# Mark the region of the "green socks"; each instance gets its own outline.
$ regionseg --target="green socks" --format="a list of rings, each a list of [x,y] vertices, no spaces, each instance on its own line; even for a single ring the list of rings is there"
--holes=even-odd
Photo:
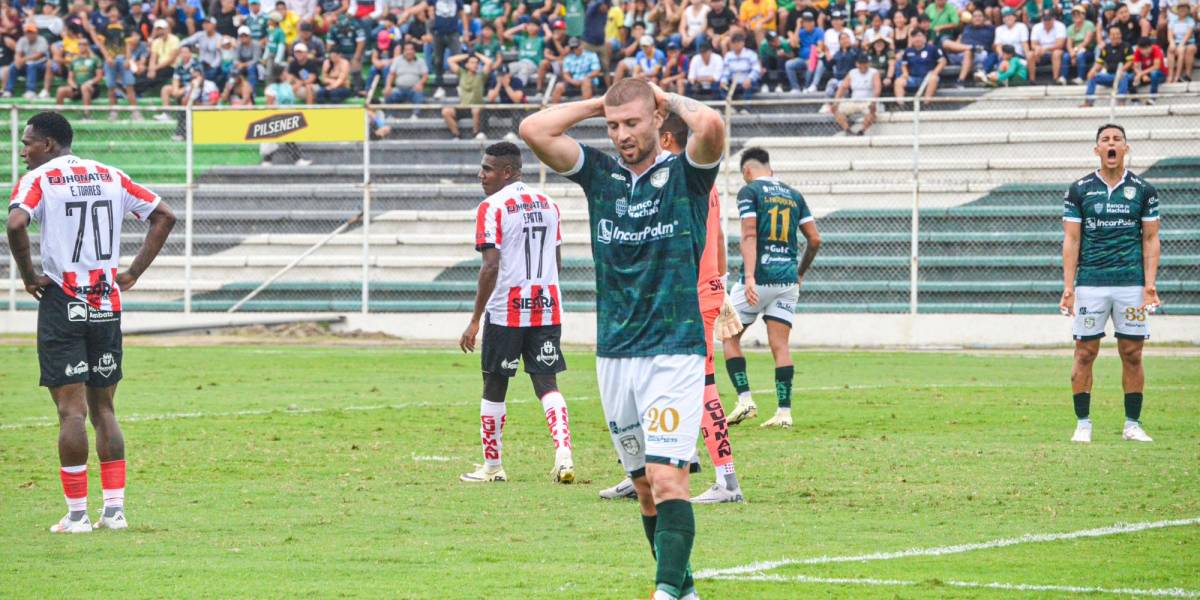
[[[655,536],[657,524],[657,515],[653,516],[648,516],[642,515],[642,521],[645,535],[650,545],[652,557],[657,558],[655,551]]]
[[[726,366],[728,374],[735,387],[736,391],[739,395],[750,392],[750,389],[746,369],[746,361],[744,357],[726,358]]]
[[[689,565],[690,554],[695,536],[695,524],[693,510],[689,501],[681,499],[663,501],[657,505],[657,527],[654,534],[654,544],[657,556],[656,588],[676,597],[682,596],[688,588],[691,577]]]
[[[785,367],[777,367],[775,371],[775,382],[778,407],[790,409],[792,390],[792,384],[794,373],[794,367],[789,365]]]

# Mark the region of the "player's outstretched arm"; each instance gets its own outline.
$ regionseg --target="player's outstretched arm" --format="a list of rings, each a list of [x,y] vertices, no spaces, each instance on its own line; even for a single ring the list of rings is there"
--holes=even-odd
[[[1063,279],[1064,287],[1059,307],[1061,312],[1067,316],[1074,316],[1075,277],[1077,272],[1081,234],[1081,222],[1064,220],[1063,224],[1064,230],[1064,239],[1062,248],[1063,270]]]
[[[157,256],[175,224],[176,218],[171,208],[164,202],[160,201],[147,218],[149,225],[149,230],[142,246],[127,270],[117,275],[116,280],[120,291],[127,291],[132,288],[140,277],[149,267]]]
[[[717,111],[696,100],[672,93],[666,93],[656,86],[654,86],[660,105],[667,110],[681,116],[690,131],[685,153],[692,163],[698,165],[711,165],[719,161],[724,153],[725,139],[725,123]]]
[[[519,131],[520,136],[542,162],[557,172],[568,172],[578,163],[581,148],[578,142],[566,135],[566,131],[576,124],[588,118],[604,116],[603,98],[594,98],[587,100],[557,105],[542,110],[524,119],[520,124]]]
[[[480,322],[487,303],[493,292],[496,284],[500,265],[500,251],[492,246],[482,250],[482,262],[479,274],[477,289],[473,313],[470,323],[460,338],[460,349],[464,352],[474,352],[476,344],[476,338],[480,326]]]
[[[31,256],[31,246],[27,229],[31,219],[30,215],[22,209],[10,209],[7,228],[7,235],[11,253],[21,275],[26,291],[39,300],[43,289],[52,283],[49,277],[37,274],[34,267]]]
[[[1144,280],[1143,308],[1152,308],[1162,304],[1157,292],[1156,285],[1157,270],[1159,265],[1161,252],[1161,245],[1159,233],[1160,220],[1142,221],[1142,237]]]

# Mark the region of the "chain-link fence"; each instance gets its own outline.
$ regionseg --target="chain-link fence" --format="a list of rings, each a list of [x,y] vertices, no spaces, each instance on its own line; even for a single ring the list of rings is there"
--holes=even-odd
[[[808,312],[957,312],[1046,313],[1055,311],[1061,284],[1061,197],[1068,184],[1097,166],[1092,150],[1097,125],[1113,119],[1127,127],[1131,146],[1130,167],[1159,188],[1163,206],[1163,257],[1158,286],[1175,315],[1200,312],[1200,95],[1160,95],[1157,104],[1079,108],[1082,97],[1027,88],[936,98],[915,107],[883,103],[865,136],[854,119],[849,136],[841,134],[825,101],[767,99],[720,107],[728,117],[730,152],[718,183],[724,202],[731,266],[741,267],[734,198],[742,185],[738,155],[750,145],[768,149],[776,175],[802,192],[816,217],[824,244],[804,282],[798,309]],[[453,140],[440,106],[370,106],[368,124],[373,141],[340,143],[192,145],[189,165],[186,111],[142,108],[144,120],[135,120],[131,109],[66,112],[76,127],[75,153],[118,166],[165,197],[181,220],[163,253],[126,301],[130,309],[175,311],[390,312],[470,311],[480,262],[472,246],[475,208],[484,195],[476,175],[484,146],[501,138],[516,141],[524,149],[525,177],[558,201],[563,213],[563,291],[567,311],[594,309],[589,224],[581,189],[544,167],[514,136],[519,121],[539,106],[487,106],[477,124],[469,107],[447,111],[459,131]],[[611,149],[602,120],[583,122],[570,133],[585,143]],[[10,160],[19,146],[19,128],[35,109],[9,109]],[[130,261],[145,233],[144,225],[130,221],[125,228],[122,255]],[[31,304],[10,274],[10,306],[29,310]],[[25,170],[13,159],[13,174]]]

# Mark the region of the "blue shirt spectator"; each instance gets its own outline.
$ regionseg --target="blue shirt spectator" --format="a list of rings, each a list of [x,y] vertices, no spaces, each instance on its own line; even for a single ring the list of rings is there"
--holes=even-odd
[[[802,27],[798,34],[798,40],[797,57],[805,60],[809,59],[812,49],[820,42],[824,41],[824,30],[819,27],[813,27],[811,31],[807,31]]]
[[[902,61],[907,65],[909,74],[911,79],[918,82],[935,69],[939,60],[942,56],[941,52],[935,45],[926,43],[923,47],[919,49],[911,47],[907,48],[903,54]]]
[[[660,50],[654,49],[652,55],[647,55],[645,50],[639,50],[635,57],[637,65],[641,72],[646,73],[655,73],[657,76],[662,67],[665,63],[665,54]]]
[[[607,20],[607,14],[610,7],[607,0],[592,0],[588,5],[586,10],[585,17],[584,29],[582,37],[583,41],[592,46],[600,46],[604,44],[606,39],[605,32]]]
[[[990,51],[994,45],[995,27],[989,24],[978,26],[971,24],[965,26],[961,35],[961,43],[970,47],[978,47],[982,48],[986,51]]]
[[[578,80],[582,80],[588,75],[601,69],[599,58],[596,53],[585,49],[579,54],[570,51],[563,59],[563,70],[570,75],[572,79]]]

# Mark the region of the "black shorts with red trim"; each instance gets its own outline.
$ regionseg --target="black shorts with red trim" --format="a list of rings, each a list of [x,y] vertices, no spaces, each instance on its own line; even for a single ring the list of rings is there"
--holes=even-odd
[[[554,325],[523,327],[510,327],[498,325],[489,322],[484,325],[481,356],[482,371],[488,374],[512,377],[516,375],[519,362],[524,361],[525,372],[531,374],[555,374],[566,370],[565,358],[561,351],[561,325]]]
[[[123,353],[120,311],[96,309],[84,301],[67,295],[58,285],[53,284],[46,287],[39,303],[37,341],[40,370],[40,386],[54,387],[83,382],[89,387],[107,387],[117,384],[123,377],[121,366]]]

